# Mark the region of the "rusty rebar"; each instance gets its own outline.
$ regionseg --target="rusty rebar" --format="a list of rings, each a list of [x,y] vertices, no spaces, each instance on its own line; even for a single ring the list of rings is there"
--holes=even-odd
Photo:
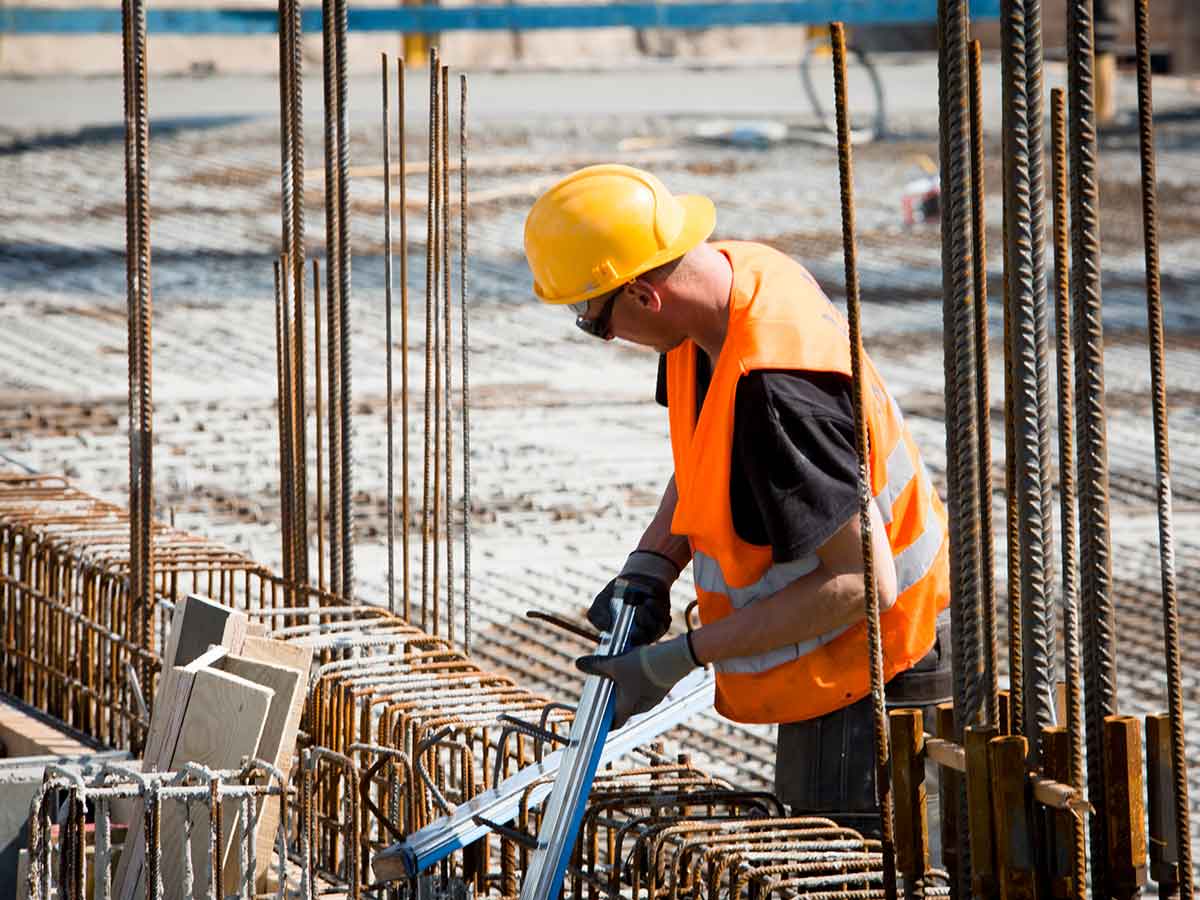
[[[403,615],[406,621],[411,621],[410,580],[410,558],[409,425],[409,376],[408,363],[409,341],[407,201],[407,164],[405,118],[406,113],[405,96],[405,59],[397,59],[398,127],[397,137],[399,157],[400,211],[401,326],[402,482],[402,579]]]
[[[346,602],[353,603],[355,598],[352,428],[352,367],[350,303],[351,299],[351,264],[349,192],[349,134],[347,100],[347,62],[346,58],[347,0],[333,0],[336,13],[336,60],[338,197],[339,290],[338,294],[340,355],[340,449],[342,460],[341,494],[342,528],[341,590]]]
[[[339,327],[340,261],[338,184],[341,174],[337,161],[338,96],[336,70],[337,66],[337,45],[335,39],[335,0],[322,0],[322,31],[323,53],[325,205],[326,241],[326,284],[328,400],[329,516],[330,587],[336,595],[342,592],[341,534],[343,513],[341,483],[342,479],[340,359]]]
[[[1116,712],[1116,641],[1112,588],[1108,471],[1104,401],[1103,342],[1100,266],[1099,197],[1095,116],[1093,94],[1094,44],[1091,0],[1068,0],[1068,67],[1071,235],[1071,286],[1073,297],[1076,393],[1077,482],[1079,490],[1080,576],[1089,798],[1097,811],[1090,821],[1093,894],[1108,896],[1107,780],[1103,764],[1104,719]]]
[[[382,136],[384,219],[385,337],[386,477],[386,496],[387,584],[388,610],[394,614],[396,610],[395,594],[394,485],[393,363],[392,308],[391,166],[390,153],[391,128],[389,94],[389,62],[387,53],[381,53],[382,87]]]
[[[287,274],[289,266],[285,255],[273,263],[275,295],[275,324],[277,375],[277,413],[279,436],[279,476],[281,555],[283,566],[285,605],[294,605],[295,568],[293,504],[294,500],[293,477],[293,431],[291,421],[292,406],[289,349],[289,338]]]
[[[445,137],[442,127],[441,107],[443,95],[441,73],[441,62],[430,74],[434,87],[431,112],[434,138],[434,158],[431,162],[434,186],[431,212],[434,238],[433,299],[433,438],[431,530],[432,573],[431,592],[432,614],[432,634],[441,635],[441,584],[442,470],[443,436],[442,427],[443,403],[442,320],[441,309],[447,299],[442,288],[443,236],[442,222],[443,210],[442,149]]]
[[[859,290],[856,256],[852,150],[846,99],[846,55],[844,26],[836,21],[830,25],[833,56],[842,227],[855,423],[855,441],[858,460],[859,517],[863,566],[864,600],[867,628],[875,746],[876,788],[879,807],[884,866],[885,895],[891,900],[897,897],[896,866],[887,722],[884,707],[884,685],[879,600],[875,579],[870,509],[872,504],[868,435],[863,399],[865,388],[862,355]]]
[[[425,348],[424,403],[424,465],[422,519],[422,586],[421,627],[426,629],[429,617],[430,508],[431,470],[432,460],[433,352],[434,294],[436,286],[434,267],[436,234],[434,220],[436,172],[437,86],[438,59],[436,46],[431,46],[429,54],[429,93],[428,152],[426,226]]]
[[[442,66],[440,88],[441,98],[441,169],[442,191],[441,217],[442,235],[443,316],[444,422],[445,527],[446,555],[446,620],[448,641],[453,645],[455,632],[454,618],[453,507],[452,323],[451,258],[450,235],[450,176],[449,153],[450,141],[449,118],[449,66]]]
[[[997,648],[992,507],[992,468],[990,415],[989,338],[983,125],[982,100],[982,54],[980,41],[971,41],[969,48],[969,61],[971,132],[972,244],[974,267],[974,344],[977,369],[976,406],[979,452],[978,474],[979,484],[980,558],[984,704],[987,724],[994,725],[998,722]]]
[[[470,551],[471,511],[469,356],[468,311],[468,236],[469,224],[468,183],[467,76],[462,74],[460,80],[459,136],[460,150],[460,283],[461,301],[460,305],[461,401],[463,455],[463,497],[462,504],[463,526],[463,580],[464,652],[469,654],[471,647],[471,584]]]
[[[148,79],[146,12],[144,0],[125,0],[122,10],[125,41],[126,127],[126,189],[127,253],[135,257],[127,260],[127,297],[131,304],[129,315],[130,455],[130,576],[136,614],[132,622],[140,646],[147,651],[153,650],[154,583],[153,578],[154,563],[151,536],[153,504],[152,305],[149,188],[149,158]],[[140,676],[143,690],[152,697],[154,668],[149,654],[142,658]]]
[[[1004,134],[1008,177],[1005,186],[1005,202],[1008,207],[1007,231],[1012,352],[1012,376],[1019,548],[1021,560],[1021,608],[1022,670],[1010,676],[1022,679],[1023,714],[1022,725],[1032,761],[1038,759],[1041,729],[1054,724],[1051,700],[1054,631],[1050,619],[1047,576],[1050,534],[1043,501],[1043,486],[1048,475],[1043,466],[1042,448],[1048,427],[1040,387],[1045,354],[1045,303],[1044,262],[1035,255],[1042,253],[1041,235],[1044,200],[1042,196],[1040,112],[1040,75],[1030,76],[1029,32],[1037,30],[1040,55],[1040,7],[1036,29],[1029,26],[1030,9],[1038,0],[1006,0],[1002,17],[1003,78],[1010,92],[1005,108],[1008,118]]]
[[[1053,198],[1056,348],[1058,381],[1059,466],[1064,654],[1066,689],[1066,727],[1071,785],[1082,793],[1084,789],[1079,607],[1076,544],[1076,496],[1074,472],[1074,425],[1068,235],[1066,121],[1065,93],[1057,87],[1051,92],[1053,161],[1052,172]],[[1071,896],[1081,900],[1086,896],[1086,856],[1082,823],[1076,820],[1072,826],[1074,841],[1072,856],[1075,882]]]
[[[1164,326],[1160,279],[1156,165],[1153,120],[1148,0],[1135,0],[1135,21],[1140,165],[1147,293],[1147,332],[1151,364],[1152,402],[1155,449],[1156,492],[1163,611],[1164,645],[1173,783],[1174,817],[1178,848],[1178,880],[1181,899],[1192,900],[1193,890],[1189,795],[1181,673],[1180,626],[1176,583],[1165,366]]]
[[[291,325],[285,336],[292,349],[288,392],[290,405],[289,420],[292,437],[291,521],[293,552],[289,576],[296,585],[308,584],[307,483],[304,316],[305,261],[303,200],[304,182],[301,27],[299,5],[295,0],[280,0],[279,17],[282,252],[289,259],[291,269],[283,280],[285,286],[283,303],[292,302]],[[287,284],[295,290],[288,293]]]
[[[323,477],[322,375],[320,312],[320,281],[319,260],[313,258],[312,264],[314,340],[313,349],[315,388],[315,435],[316,469],[316,527],[318,558],[318,586],[321,591],[325,591],[327,587],[325,564]]]

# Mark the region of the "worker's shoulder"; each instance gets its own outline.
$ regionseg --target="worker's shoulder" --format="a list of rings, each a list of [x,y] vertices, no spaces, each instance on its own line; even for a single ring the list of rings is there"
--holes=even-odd
[[[765,411],[770,410],[787,418],[820,416],[841,419],[849,417],[852,410],[851,381],[841,373],[800,369],[753,369],[743,374],[737,387],[737,406],[739,411],[757,408]]]

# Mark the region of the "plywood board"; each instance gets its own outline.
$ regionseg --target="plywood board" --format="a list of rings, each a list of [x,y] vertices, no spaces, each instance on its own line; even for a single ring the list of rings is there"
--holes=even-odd
[[[241,656],[227,656],[217,664],[221,670],[271,688],[275,692],[255,756],[278,767],[287,774],[303,707],[306,682],[307,664],[301,659],[304,669],[277,665]],[[267,802],[261,804],[255,841],[256,851],[256,883],[265,876],[275,844],[275,834],[279,820],[278,798],[266,798]],[[227,888],[237,880],[237,854],[230,854],[225,870],[225,884]],[[270,641],[286,651],[292,650],[291,645]],[[297,659],[297,654],[277,653],[276,655]],[[258,651],[276,649],[259,647]],[[306,655],[311,663],[311,649]]]
[[[197,594],[189,594],[176,604],[166,650],[163,656],[164,666],[184,666],[196,659],[211,645],[222,645],[235,652],[239,652],[248,627],[248,620],[245,613],[223,606]]]

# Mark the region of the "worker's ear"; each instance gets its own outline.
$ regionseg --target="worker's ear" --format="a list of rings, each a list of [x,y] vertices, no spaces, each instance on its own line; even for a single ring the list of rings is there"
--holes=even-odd
[[[627,289],[636,302],[646,309],[652,312],[658,312],[662,307],[662,300],[656,288],[645,280],[639,277],[630,284]]]

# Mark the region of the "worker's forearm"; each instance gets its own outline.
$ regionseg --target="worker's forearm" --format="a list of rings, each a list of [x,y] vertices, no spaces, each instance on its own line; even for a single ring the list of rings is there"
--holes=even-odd
[[[637,550],[646,550],[661,554],[671,559],[682,571],[691,560],[691,550],[687,537],[671,534],[671,525],[677,501],[677,494],[675,480],[673,475],[665,489],[656,514],[642,536],[637,546]]]
[[[738,657],[756,655],[818,637],[836,629],[860,621],[864,616],[864,580],[861,573],[847,573],[831,577],[820,568],[798,579],[776,593],[760,600],[726,617],[692,632],[692,646],[698,661],[710,663]]]
[[[705,626],[692,634],[692,645],[698,660],[706,663],[763,653],[818,637],[861,620],[865,615],[865,577],[863,573],[862,534],[857,513],[816,551],[819,562],[816,568],[795,580],[774,594],[759,600],[714,623]],[[880,610],[885,611],[896,601],[896,575],[885,528],[877,508],[873,503],[870,508],[875,581]]]

